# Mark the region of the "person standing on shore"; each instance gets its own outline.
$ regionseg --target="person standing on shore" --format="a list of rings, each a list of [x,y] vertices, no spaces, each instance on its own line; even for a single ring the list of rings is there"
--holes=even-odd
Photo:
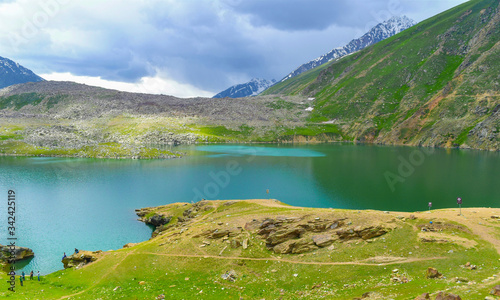
[[[39,270],[37,274],[38,280],[39,282],[40,280],[40,274]]]
[[[33,280],[34,273],[33,270],[30,272],[30,280]]]

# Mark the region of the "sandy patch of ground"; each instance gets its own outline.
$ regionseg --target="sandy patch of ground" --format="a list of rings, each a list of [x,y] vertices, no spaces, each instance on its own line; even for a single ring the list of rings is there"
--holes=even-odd
[[[443,219],[447,219],[458,223],[468,227],[472,232],[473,234],[477,235],[482,239],[492,244],[500,255],[500,239],[498,239],[496,231],[500,228],[500,221],[497,219],[493,219],[492,216],[500,216],[500,208],[462,208],[462,215],[459,215],[459,208],[455,209],[451,209],[433,210],[429,213],[427,212],[413,213],[417,217],[431,220],[436,218]],[[399,213],[408,217],[411,213]]]
[[[419,232],[417,236],[421,239],[431,240],[435,240],[435,242],[442,243],[455,243],[468,249],[475,247],[478,243],[474,240],[467,239],[465,238],[443,233],[437,232]]]

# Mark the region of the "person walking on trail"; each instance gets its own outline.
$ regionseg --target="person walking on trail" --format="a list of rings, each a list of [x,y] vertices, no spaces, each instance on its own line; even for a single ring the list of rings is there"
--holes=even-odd
[[[30,280],[33,280],[34,273],[33,270],[30,272]]]
[[[20,281],[20,285],[23,286],[23,277],[21,274],[19,277]]]
[[[39,282],[40,280],[40,274],[39,270],[37,274],[38,280]]]

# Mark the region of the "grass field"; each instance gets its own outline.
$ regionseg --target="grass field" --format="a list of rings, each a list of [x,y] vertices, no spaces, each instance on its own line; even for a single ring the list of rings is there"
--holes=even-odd
[[[243,201],[208,201],[202,206],[179,203],[148,210],[148,217],[156,214],[172,216],[170,223],[163,226],[156,237],[129,248],[103,252],[98,260],[79,269],[66,269],[44,276],[41,282],[28,280],[22,288],[17,281],[16,293],[7,292],[6,274],[1,275],[3,289],[0,293],[0,297],[7,299],[153,299],[162,294],[168,299],[351,299],[372,291],[372,299],[412,299],[425,292],[433,293],[444,291],[460,295],[464,299],[483,299],[494,285],[500,283],[500,242],[498,238],[500,221],[490,218],[491,214],[499,214],[499,209],[463,209],[463,216],[457,216],[457,210],[451,209],[420,213],[411,213],[300,208],[289,206],[274,200],[247,200]],[[368,239],[356,238],[346,240],[336,239],[329,247],[318,247],[299,254],[278,254],[266,248],[266,241],[251,224],[259,224],[266,219],[279,219],[279,216],[301,220],[286,227],[303,226],[329,220],[344,220],[340,228],[349,229],[380,225],[388,229],[386,234]],[[428,267],[436,267],[444,278],[426,279],[425,274]],[[205,233],[216,230],[221,231],[228,230],[229,234],[219,237],[211,237]],[[390,279],[397,275],[408,279],[405,284]],[[223,279],[224,274],[234,274],[235,281]],[[468,262],[478,267],[473,270],[462,267]],[[306,237],[325,233],[305,232]],[[437,240],[433,242],[423,242],[422,237]],[[429,232],[422,231],[422,227],[434,229]],[[247,247],[240,246],[245,239]],[[335,230],[326,232],[335,235]]]

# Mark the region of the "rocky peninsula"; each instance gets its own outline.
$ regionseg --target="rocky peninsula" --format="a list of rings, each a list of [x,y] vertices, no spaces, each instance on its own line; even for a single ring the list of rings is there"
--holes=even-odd
[[[4,245],[0,244],[0,263],[15,262],[25,259],[29,258],[34,257],[34,253],[32,249],[24,247],[17,246],[11,247],[13,246]]]

